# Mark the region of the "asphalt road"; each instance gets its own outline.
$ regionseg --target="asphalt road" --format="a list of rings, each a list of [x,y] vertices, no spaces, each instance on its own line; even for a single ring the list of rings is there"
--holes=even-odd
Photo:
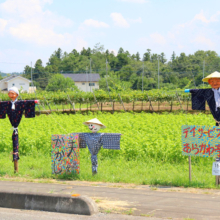
[[[145,220],[143,219],[152,220],[162,220],[162,218],[141,217],[137,216],[132,216],[117,214],[107,214],[101,213],[91,216],[82,216],[67,214],[58,213],[50,212],[35,211],[29,210],[22,210],[14,209],[0,208],[0,220],[82,220],[111,220],[117,219],[120,220]]]
[[[54,181],[54,183],[34,183],[22,182],[0,181],[0,189],[11,192],[28,193],[45,193],[49,195],[63,194],[67,195],[78,194],[90,197],[95,201],[101,213],[90,217],[86,216],[78,216],[66,214],[31,211],[16,210],[8,211],[8,209],[0,209],[0,219],[29,219],[33,220],[46,219],[129,219],[150,219],[154,220],[159,219],[167,219],[184,220],[188,219],[199,220],[220,220],[220,190],[186,188],[174,187],[150,186],[114,183],[99,183],[79,181]]]

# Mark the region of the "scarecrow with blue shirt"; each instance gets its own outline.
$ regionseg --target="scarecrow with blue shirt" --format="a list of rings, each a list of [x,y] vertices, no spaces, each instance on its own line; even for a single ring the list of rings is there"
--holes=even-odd
[[[5,119],[7,114],[13,129],[12,139],[13,145],[13,151],[14,171],[15,173],[18,172],[19,149],[19,148],[18,127],[22,118],[23,113],[25,110],[25,117],[27,118],[31,118],[35,117],[35,103],[37,103],[40,101],[36,100],[30,100],[18,101],[17,99],[19,95],[19,90],[15,87],[11,87],[8,91],[8,95],[11,100],[12,101],[6,101],[0,102],[0,119]]]
[[[103,146],[104,149],[110,149],[119,150],[120,148],[120,142],[121,134],[117,133],[96,133],[101,129],[103,129],[107,127],[96,118],[90,120],[83,123],[85,125],[87,125],[89,129],[92,133],[76,133],[74,134],[79,134],[79,147],[82,148],[86,148],[87,145],[91,155],[92,171],[93,175],[97,173],[98,165],[97,155],[102,146]]]

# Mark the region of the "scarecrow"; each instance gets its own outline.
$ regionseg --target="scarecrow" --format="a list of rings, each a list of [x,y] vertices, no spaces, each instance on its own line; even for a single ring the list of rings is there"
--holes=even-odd
[[[195,110],[205,110],[205,102],[206,100],[208,104],[211,112],[216,122],[216,126],[219,126],[220,124],[220,73],[216,71],[216,72],[213,73],[201,80],[204,82],[208,82],[212,88],[213,89],[194,89],[186,90],[186,92],[190,92],[192,95],[192,109]]]
[[[14,171],[15,173],[18,172],[19,149],[18,132],[18,127],[22,118],[23,112],[24,110],[25,112],[25,117],[27,118],[31,118],[35,117],[35,103],[38,103],[38,100],[32,100],[34,101],[29,100],[19,101],[17,99],[19,95],[19,91],[16,87],[12,87],[8,90],[8,94],[9,98],[13,101],[6,101],[0,102],[0,119],[5,119],[7,114],[13,129],[12,139],[13,145],[13,151]]]
[[[90,120],[83,123],[83,124],[88,126],[88,127],[92,133],[76,133],[79,134],[79,147],[82,148],[86,148],[87,145],[91,155],[92,171],[93,174],[96,174],[98,166],[97,155],[102,146],[103,146],[104,149],[110,149],[119,150],[120,148],[120,142],[121,134],[111,133],[96,133],[101,129],[107,128],[106,127],[106,126],[102,124],[97,118]]]

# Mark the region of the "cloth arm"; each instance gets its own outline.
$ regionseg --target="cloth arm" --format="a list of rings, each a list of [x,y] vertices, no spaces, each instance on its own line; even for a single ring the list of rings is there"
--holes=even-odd
[[[2,101],[4,102],[0,102],[0,119],[5,119],[6,118],[7,110],[10,106],[10,102],[6,101]]]
[[[104,149],[109,149],[120,150],[120,142],[121,134],[117,133],[113,134],[115,133],[105,133],[102,135],[101,142],[102,144]]]
[[[24,102],[23,100],[25,107],[24,107],[25,109],[25,117],[27,118],[31,118],[35,117],[35,100],[25,100]]]
[[[206,90],[202,89],[190,89],[190,92],[192,96],[191,98],[192,102],[192,109],[195,110],[205,110],[205,103],[206,99],[205,96]]]

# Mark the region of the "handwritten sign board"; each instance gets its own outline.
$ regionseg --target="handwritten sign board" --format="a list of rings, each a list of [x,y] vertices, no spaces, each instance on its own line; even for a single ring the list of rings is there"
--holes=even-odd
[[[181,130],[182,142],[182,154],[186,156],[192,156],[211,157],[220,157],[220,127],[214,126],[205,126],[187,125],[183,125]]]
[[[79,173],[80,169],[79,162],[79,138],[77,134],[71,134],[67,135],[52,135],[51,145],[52,145],[51,157],[52,173],[55,174],[59,174],[68,173],[66,174],[75,173]]]

